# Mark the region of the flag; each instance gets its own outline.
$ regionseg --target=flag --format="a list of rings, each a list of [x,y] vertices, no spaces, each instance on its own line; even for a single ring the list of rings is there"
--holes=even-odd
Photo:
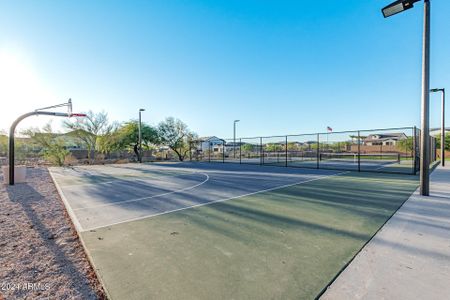
[[[327,130],[328,132],[332,132],[333,130],[331,127],[327,126]]]

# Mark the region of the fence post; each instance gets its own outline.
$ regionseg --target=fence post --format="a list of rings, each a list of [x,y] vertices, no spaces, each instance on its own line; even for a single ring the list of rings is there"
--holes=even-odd
[[[241,161],[242,157],[241,153],[242,155],[241,150],[242,144],[242,140],[240,137],[239,148],[239,161],[240,165],[242,162]]]
[[[263,165],[264,165],[264,154],[262,141],[262,137],[260,137],[260,164]]]
[[[288,164],[288,136],[286,136],[285,143],[285,165],[287,168]]]
[[[380,158],[382,161],[383,157],[382,158],[383,151],[383,143],[381,140],[380,149]]]
[[[358,172],[362,171],[361,170],[360,155],[360,148],[361,142],[360,135],[360,131],[358,131],[358,137],[357,141],[358,145]]]
[[[433,138],[433,161],[434,163],[437,159],[436,150],[437,146],[437,142],[436,138]],[[445,140],[444,141],[445,143]]]
[[[319,163],[320,157],[320,134],[317,134],[317,152],[316,150],[317,154],[316,152],[317,165],[316,168],[319,169],[320,167]]]
[[[432,137],[430,137],[429,140],[428,147],[430,150],[428,154],[428,161],[429,163],[432,162]]]

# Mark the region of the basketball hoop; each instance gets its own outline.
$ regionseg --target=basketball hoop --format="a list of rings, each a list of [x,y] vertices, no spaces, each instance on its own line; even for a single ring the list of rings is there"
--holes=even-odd
[[[28,113],[22,115],[17,118],[13,123],[10,128],[9,141],[9,184],[14,186],[15,178],[15,172],[14,168],[15,156],[15,138],[14,136],[17,125],[24,119],[31,116],[43,115],[59,117],[76,117],[77,122],[82,122],[87,115],[82,113],[72,113],[72,102],[70,98],[67,103],[64,103],[56,105],[40,108]],[[61,107],[68,106],[68,113],[47,111],[47,110]]]
[[[71,113],[67,116],[70,117],[83,118],[87,116],[86,114],[82,113]]]

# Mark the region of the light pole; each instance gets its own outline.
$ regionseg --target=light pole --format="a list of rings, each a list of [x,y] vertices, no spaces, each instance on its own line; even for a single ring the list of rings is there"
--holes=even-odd
[[[441,165],[445,167],[445,90],[446,89],[443,88],[439,89],[432,89],[429,91],[434,92],[442,92],[441,111]]]
[[[429,146],[429,99],[430,59],[430,0],[424,0],[424,17],[423,40],[422,76],[422,86],[421,109],[421,137],[420,141],[421,145],[420,150],[420,194],[424,196],[429,196],[429,164],[430,166],[429,155],[430,151]],[[382,12],[385,18],[386,18],[409,9],[413,7],[414,3],[421,0],[400,0],[392,3],[382,9]]]
[[[139,109],[139,118],[138,131],[139,147],[138,151],[139,155],[139,162],[142,163],[142,132],[141,125],[142,127],[141,120],[141,113],[146,110],[145,109],[141,109],[143,108]]]
[[[233,157],[236,158],[236,123],[240,122],[240,120],[234,120],[233,125]]]

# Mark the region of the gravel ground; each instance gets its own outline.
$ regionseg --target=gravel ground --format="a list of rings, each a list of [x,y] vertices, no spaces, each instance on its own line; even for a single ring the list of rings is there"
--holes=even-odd
[[[0,184],[0,299],[105,299],[104,293],[90,264],[74,228],[47,170],[43,168],[27,168],[27,183],[11,186]],[[3,184],[2,173],[0,179]]]

